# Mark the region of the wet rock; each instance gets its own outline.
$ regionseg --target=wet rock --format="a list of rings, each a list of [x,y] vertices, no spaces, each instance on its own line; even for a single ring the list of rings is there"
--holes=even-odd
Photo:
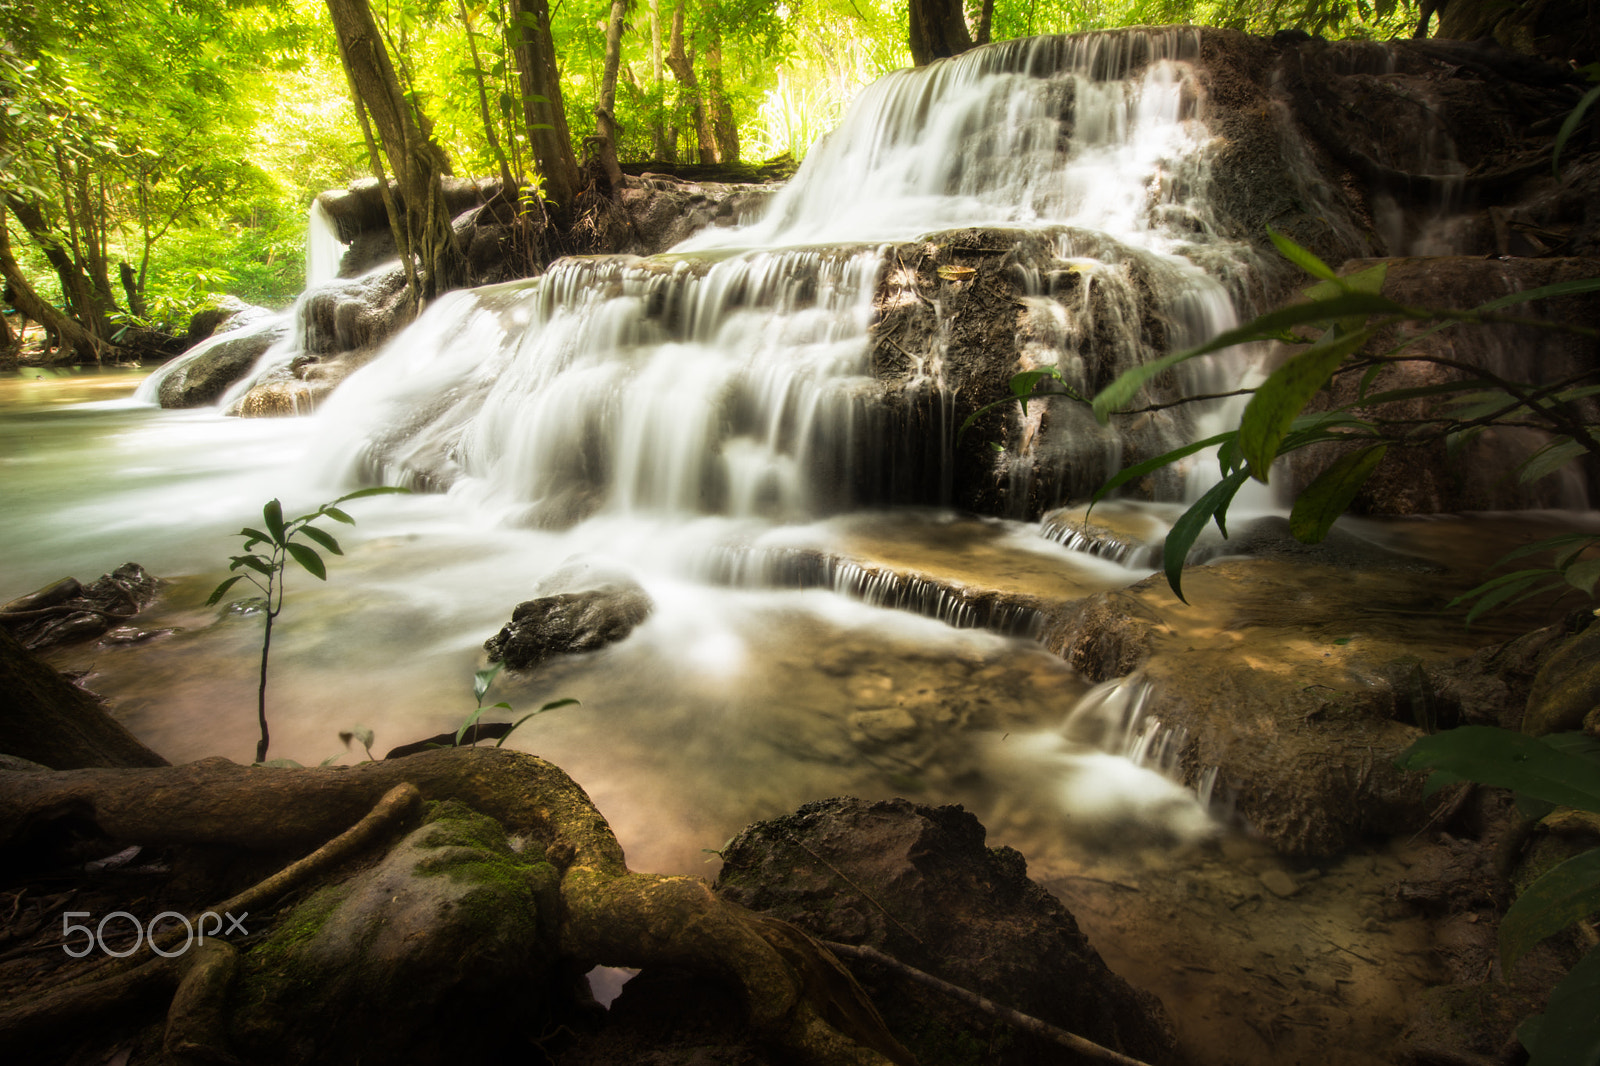
[[[1040,517],[1040,535],[1070,548],[1131,565],[1153,560],[1169,525],[1145,508],[1136,510],[1116,501],[1106,501],[1091,508],[1085,505],[1057,509]],[[1169,519],[1175,520],[1182,511],[1173,505]]]
[[[793,815],[749,827],[723,851],[724,866],[715,886],[719,895],[795,924],[821,938],[874,947],[907,964],[1147,1062],[1170,1062],[1174,1041],[1160,1004],[1110,973],[1061,903],[1027,877],[1025,859],[1011,848],[985,848],[983,825],[959,807],[930,808],[901,800],[873,803],[852,799],[834,799],[803,806]],[[952,1047],[990,1048],[986,1062],[1026,1064],[1077,1061],[1063,1049],[1016,1032],[882,968],[854,962],[850,968],[867,989],[893,1032],[924,1062],[946,1061]]]
[[[163,408],[189,408],[214,404],[231,385],[244,378],[264,353],[286,336],[291,326],[280,315],[252,322],[238,331],[212,339],[204,350],[175,367],[160,383],[158,401]]]
[[[1063,612],[1045,642],[1093,682],[1138,672],[1151,689],[1144,712],[1177,733],[1177,773],[1193,787],[1210,767],[1244,823],[1284,854],[1335,854],[1368,835],[1414,829],[1427,819],[1420,777],[1395,770],[1392,759],[1421,733],[1422,722],[1440,723],[1428,680],[1428,667],[1464,656],[1477,638],[1440,611],[1452,583],[1425,572],[1371,568],[1339,569],[1284,559],[1269,558],[1215,563],[1186,571],[1183,585],[1190,605],[1181,605],[1159,574],[1118,592],[1096,594]]]
[[[1520,729],[1535,676],[1564,635],[1563,626],[1547,626],[1511,640],[1484,648],[1465,658],[1429,667],[1429,680],[1440,704],[1450,718],[1460,724],[1487,725],[1510,729]]]
[[[502,662],[513,670],[527,670],[555,655],[592,651],[623,639],[650,614],[652,602],[641,586],[623,579],[575,591],[557,593],[521,603],[515,608],[511,621],[484,645],[491,661]]]
[[[550,1002],[555,970],[556,870],[513,852],[499,823],[452,801],[437,805],[424,824],[387,852],[378,864],[347,881],[322,888],[272,924],[265,940],[248,952],[232,1000],[229,1034],[233,1052],[248,1062],[346,1063],[351,1062],[422,1064],[485,1061],[516,1055],[526,1032],[535,1031]],[[492,1024],[463,1023],[471,1018],[492,1019]]]
[[[30,651],[89,639],[99,636],[118,623],[133,617],[155,599],[162,582],[135,563],[129,562],[86,586],[69,577],[0,606],[0,625],[9,629]]]
[[[251,304],[230,295],[214,298],[210,305],[196,312],[191,318],[186,334],[187,345],[192,346],[218,333],[230,332],[277,315],[270,309]]]
[[[757,213],[777,189],[769,185],[682,181],[660,173],[626,178],[620,199],[634,227],[635,245],[625,250],[647,255],[663,252],[707,226],[729,226]]]
[[[1297,894],[1300,889],[1299,883],[1287,872],[1279,868],[1274,867],[1263,872],[1259,876],[1262,885],[1275,895],[1281,898],[1288,898]]]

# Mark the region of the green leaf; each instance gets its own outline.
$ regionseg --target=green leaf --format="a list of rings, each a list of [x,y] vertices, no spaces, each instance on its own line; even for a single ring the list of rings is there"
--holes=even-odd
[[[1303,543],[1316,544],[1323,540],[1334,522],[1348,507],[1356,494],[1383,459],[1388,445],[1377,445],[1346,453],[1334,462],[1300,493],[1294,502],[1289,519],[1292,536]]]
[[[461,746],[462,740],[466,733],[478,720],[487,708],[480,706],[467,716],[455,734],[454,743],[457,747]]]
[[[322,760],[318,765],[319,769],[328,767],[342,758],[347,752],[338,752]]]
[[[1544,1014],[1531,1018],[1518,1028],[1518,1036],[1530,1053],[1529,1066],[1596,1066],[1600,1061],[1600,1025],[1594,1005],[1600,1001],[1600,948],[1592,948],[1552,990]]]
[[[290,543],[285,546],[289,554],[306,570],[319,579],[326,580],[326,571],[324,562],[314,550],[304,544]]]
[[[537,710],[529,713],[516,721],[496,743],[496,747],[502,747],[507,739],[523,724],[534,716],[563,706],[580,704],[579,700],[571,698],[566,698],[546,703]]]
[[[351,731],[351,735],[362,744],[365,749],[370,749],[375,740],[375,733],[371,728],[359,724],[352,727]]]
[[[356,524],[354,519],[345,512],[338,508],[331,505],[321,508],[321,513],[328,517],[345,524],[353,525]]]
[[[1091,498],[1091,504],[1098,502],[1124,484],[1204,449],[1221,444],[1235,436],[1231,431],[1207,438],[1168,452],[1123,469],[1099,487]]]
[[[1543,539],[1517,548],[1505,554],[1495,564],[1496,568],[1514,559],[1574,545],[1586,545],[1600,541],[1600,536],[1592,534],[1572,533]]]
[[[1516,468],[1519,483],[1528,484],[1555,473],[1572,461],[1588,453],[1588,448],[1569,437],[1558,437],[1533,453]]]
[[[1600,97],[1600,86],[1596,86],[1588,91],[1565,119],[1557,134],[1552,151],[1552,174],[1559,178],[1559,161],[1560,155],[1567,141],[1577,129],[1587,111]]]
[[[252,527],[244,527],[238,534],[247,538],[244,547],[247,551],[258,543],[270,543],[272,538],[267,533]]]
[[[1330,281],[1337,282],[1337,275],[1334,270],[1313,253],[1298,244],[1291,239],[1268,226],[1267,231],[1269,238],[1282,255],[1304,271],[1312,276]]]
[[[255,554],[231,557],[230,570],[236,570],[245,567],[271,577],[276,577],[276,569],[267,559]]]
[[[1363,395],[1356,401],[1337,410],[1344,411],[1358,407],[1397,402],[1437,395],[1445,395],[1470,389],[1481,392],[1487,382],[1477,379],[1444,382],[1428,386],[1391,390],[1375,394]]]
[[[1537,943],[1600,910],[1600,847],[1580,854],[1557,865],[1527,887],[1516,899],[1503,917],[1499,932],[1502,971],[1508,973],[1519,959]]]
[[[1212,518],[1225,513],[1228,505],[1248,476],[1246,471],[1241,470],[1229,475],[1209,490],[1175,522],[1163,545],[1163,566],[1169,585],[1182,602],[1188,603],[1181,590],[1181,574],[1190,549],[1200,533]],[[1219,528],[1224,528],[1219,518]]]
[[[279,545],[283,544],[285,540],[285,525],[281,502],[275,498],[263,506],[263,518],[271,537],[271,541]]]
[[[1250,322],[1221,334],[1201,346],[1168,355],[1127,371],[1093,398],[1095,416],[1104,424],[1111,414],[1132,399],[1145,382],[1170,368],[1190,359],[1244,343],[1279,337],[1294,325],[1323,324],[1354,315],[1383,314],[1410,318],[1429,317],[1426,312],[1410,308],[1378,295],[1358,292],[1347,292],[1327,299],[1298,304],[1263,314]]]
[[[481,704],[482,700],[489,690],[494,681],[503,668],[503,662],[499,662],[475,672],[473,682],[473,691],[476,701]]]
[[[1587,595],[1593,596],[1596,582],[1600,580],[1600,557],[1575,563],[1563,570],[1563,576],[1569,585]]]
[[[344,554],[336,539],[325,531],[315,526],[305,525],[298,530],[299,533],[314,541],[332,554],[339,555]]]
[[[1240,419],[1239,446],[1249,465],[1252,476],[1264,483],[1268,481],[1271,464],[1286,433],[1307,402],[1324,386],[1335,369],[1352,353],[1367,342],[1374,330],[1367,329],[1329,339],[1327,335],[1309,349],[1285,363],[1258,387]]]
[[[1600,766],[1592,759],[1555,749],[1535,738],[1516,732],[1484,726],[1464,726],[1419,739],[1395,760],[1400,769],[1443,769],[1482,784],[1509,789],[1554,803],[1600,813]]]
[[[205,606],[212,606],[218,603],[231,587],[242,579],[244,575],[236,575],[221,582],[206,601]]]
[[[394,486],[376,486],[362,489],[343,495],[332,501],[333,506],[354,499],[379,495],[398,494],[409,494],[411,490],[407,488]]]

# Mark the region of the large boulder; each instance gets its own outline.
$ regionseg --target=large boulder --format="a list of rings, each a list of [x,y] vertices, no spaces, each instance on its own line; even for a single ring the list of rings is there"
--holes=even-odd
[[[714,888],[724,898],[792,923],[823,940],[870,946],[910,966],[1148,1063],[1172,1061],[1174,1040],[1161,1005],[1110,972],[1061,902],[1028,878],[1024,856],[1008,847],[986,848],[984,827],[961,807],[928,807],[901,800],[871,803],[843,797],[806,805],[792,815],[750,826],[722,851],[724,866]],[[891,1030],[923,1062],[967,1061],[962,1052],[990,1051],[972,1060],[998,1064],[1037,1064],[1082,1061],[1057,1045],[1020,1032],[878,964],[856,961],[850,968],[870,994]]]
[[[216,403],[229,387],[245,377],[265,353],[289,334],[291,327],[286,316],[276,315],[269,318],[259,318],[238,329],[211,337],[184,354],[164,374],[158,388],[158,401],[163,408],[188,408],[206,406]]]

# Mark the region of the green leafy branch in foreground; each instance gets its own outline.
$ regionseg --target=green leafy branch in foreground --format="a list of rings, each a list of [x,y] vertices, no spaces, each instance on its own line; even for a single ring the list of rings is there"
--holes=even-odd
[[[269,732],[265,709],[270,649],[274,622],[282,610],[287,567],[291,561],[320,580],[326,580],[326,564],[313,544],[334,555],[344,554],[335,537],[312,523],[324,518],[351,525],[356,521],[337,505],[367,496],[408,492],[403,488],[373,487],[346,494],[308,513],[286,520],[279,499],[271,499],[262,510],[264,528],[244,527],[237,535],[244,538],[243,554],[231,556],[229,569],[237,573],[221,582],[206,601],[207,607],[218,603],[240,580],[247,580],[263,594],[264,627],[258,691],[258,720],[260,732],[255,761],[265,763],[269,744]],[[253,549],[265,547],[265,554]]]
[[[1507,730],[1467,725],[1418,740],[1397,758],[1399,768],[1412,770],[1433,769],[1425,790],[1429,794],[1448,784],[1468,780],[1517,792],[1519,809],[1528,816],[1542,818],[1561,805],[1600,815],[1600,739],[1581,734],[1559,733],[1536,738]],[[1600,912],[1600,847],[1572,856],[1538,877],[1517,897],[1500,922],[1499,934],[1502,975],[1509,974],[1518,960],[1541,941]],[[1600,1019],[1594,1008],[1600,1001],[1600,947],[1591,948],[1552,990],[1544,1013],[1525,1020],[1516,1033],[1530,1054],[1529,1066],[1562,1066],[1600,1061]]]
[[[467,716],[455,733],[454,746],[460,747],[471,730],[472,738],[466,742],[470,746],[475,746],[480,730],[473,729],[486,710],[503,709],[511,713],[512,708],[509,702],[501,701],[488,707],[484,706],[483,701],[497,676],[503,668],[504,663],[496,663],[491,666],[475,672],[473,686],[477,708]],[[570,705],[578,705],[581,701],[570,697],[548,702],[518,719],[497,739],[495,747],[501,747],[510,736],[527,721],[539,714]]]
[[[1282,254],[1319,281],[1305,291],[1306,301],[1266,313],[1195,348],[1173,353],[1124,373],[1088,402],[1102,425],[1125,410],[1148,381],[1186,361],[1242,344],[1276,341],[1301,347],[1259,385],[1239,392],[1251,395],[1236,428],[1138,463],[1113,476],[1093,495],[1091,506],[1126,483],[1209,448],[1216,448],[1220,480],[1180,517],[1165,540],[1163,566],[1169,585],[1182,600],[1182,568],[1197,537],[1213,520],[1225,538],[1227,509],[1247,479],[1267,482],[1272,464],[1281,455],[1318,444],[1339,444],[1347,449],[1297,495],[1290,513],[1291,532],[1304,543],[1319,543],[1394,447],[1415,447],[1443,441],[1451,454],[1491,427],[1535,428],[1553,435],[1551,441],[1528,456],[1515,472],[1524,484],[1550,475],[1580,456],[1600,457],[1594,405],[1582,402],[1600,393],[1600,368],[1590,368],[1546,385],[1512,381],[1468,362],[1411,350],[1416,341],[1451,327],[1510,323],[1600,340],[1600,330],[1511,313],[1505,309],[1531,301],[1600,291],[1600,278],[1578,279],[1514,293],[1467,310],[1411,306],[1383,296],[1386,263],[1341,278],[1318,257],[1282,235],[1268,231]],[[1381,373],[1393,365],[1418,362],[1433,364],[1459,375],[1453,380],[1409,388],[1373,389]],[[1035,370],[1012,378],[1019,399],[1059,394],[1083,401],[1050,370]],[[1355,401],[1308,414],[1311,401],[1337,380],[1357,375]],[[1445,410],[1420,417],[1384,414],[1383,406],[1425,398],[1445,400]],[[1587,581],[1578,587],[1589,593],[1600,576],[1600,566],[1575,568],[1583,548],[1566,560],[1561,578]],[[1399,343],[1375,353],[1368,349],[1400,327],[1409,330]],[[1464,598],[1498,595],[1508,582],[1476,588]],[[1528,590],[1520,585],[1496,603]],[[1179,404],[1210,397],[1186,397]]]

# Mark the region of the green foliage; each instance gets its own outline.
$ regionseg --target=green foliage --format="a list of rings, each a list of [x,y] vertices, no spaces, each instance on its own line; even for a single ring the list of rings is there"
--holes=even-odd
[[[473,685],[476,707],[463,721],[455,734],[453,745],[460,746],[468,733],[479,720],[485,711],[497,709],[512,710],[511,705],[503,701],[485,708],[483,701],[496,678],[503,668],[503,663],[498,663],[474,673]],[[565,698],[545,703],[536,710],[525,715],[510,725],[509,729],[497,740],[495,747],[501,747],[520,726],[536,715],[566,706],[579,705],[580,701],[573,698]],[[473,740],[468,742],[468,746],[475,746],[477,733],[473,732]]]
[[[215,606],[240,580],[251,582],[264,596],[264,629],[258,691],[258,721],[260,732],[255,761],[264,764],[269,745],[269,733],[266,715],[266,692],[272,628],[275,620],[282,611],[286,572],[291,561],[320,580],[326,580],[326,562],[307,540],[333,555],[344,554],[335,537],[313,523],[324,518],[351,525],[355,521],[337,505],[351,500],[381,494],[405,493],[407,489],[392,487],[373,487],[346,494],[308,513],[286,520],[279,499],[273,499],[262,507],[263,528],[245,527],[237,535],[243,538],[243,554],[231,556],[229,570],[236,573],[216,586],[206,603]]]
[[[1240,344],[1274,341],[1303,346],[1254,389],[1235,429],[1150,459],[1117,475],[1094,497],[1206,447],[1217,447],[1220,482],[1189,508],[1168,535],[1163,564],[1171,587],[1180,597],[1183,560],[1210,520],[1226,535],[1225,515],[1232,498],[1247,477],[1266,483],[1276,458],[1316,444],[1341,444],[1347,449],[1297,496],[1290,515],[1291,532],[1302,541],[1316,544],[1394,449],[1444,441],[1454,447],[1495,425],[1531,426],[1552,433],[1553,441],[1526,458],[1517,471],[1524,483],[1546,476],[1582,455],[1600,455],[1600,437],[1584,400],[1600,392],[1600,387],[1582,383],[1590,371],[1547,386],[1506,380],[1491,372],[1411,350],[1416,340],[1453,325],[1510,322],[1596,337],[1593,329],[1505,315],[1503,309],[1528,301],[1600,291],[1600,279],[1582,279],[1515,293],[1468,310],[1407,306],[1381,295],[1386,270],[1382,264],[1343,279],[1310,252],[1275,232],[1271,238],[1285,256],[1320,281],[1305,291],[1306,301],[1266,313],[1200,346],[1174,353],[1124,373],[1093,398],[1091,408],[1102,424],[1129,405],[1154,377],[1184,362]],[[1373,391],[1385,367],[1403,361],[1431,362],[1465,375],[1458,379],[1421,387]],[[1474,612],[1544,588],[1531,585],[1549,577],[1548,571],[1523,571],[1494,580],[1462,598],[1483,597]],[[1557,561],[1558,578],[1589,594],[1600,576],[1600,563],[1579,557],[1592,538]],[[1307,415],[1309,403],[1342,374],[1360,382],[1355,401]],[[1435,415],[1405,419],[1384,417],[1381,405],[1424,397],[1445,398],[1449,409]],[[1398,345],[1371,353],[1372,342],[1402,325],[1412,327]],[[1032,395],[1039,379],[1033,371],[1012,381]]]
[[[1396,764],[1403,769],[1434,769],[1427,785],[1429,792],[1454,781],[1468,780],[1516,791],[1521,800],[1571,807],[1600,814],[1600,742],[1580,734],[1558,734],[1537,739],[1502,729],[1468,726],[1420,739],[1399,756]],[[1519,895],[1502,919],[1499,935],[1502,970],[1508,973],[1525,953],[1541,941],[1600,911],[1600,851],[1599,847],[1577,855],[1543,874]],[[1519,1038],[1530,1053],[1530,1066],[1559,1066],[1600,1061],[1600,1018],[1593,1009],[1600,996],[1600,947],[1589,951],[1552,992],[1544,1014],[1529,1019],[1518,1030]]]

